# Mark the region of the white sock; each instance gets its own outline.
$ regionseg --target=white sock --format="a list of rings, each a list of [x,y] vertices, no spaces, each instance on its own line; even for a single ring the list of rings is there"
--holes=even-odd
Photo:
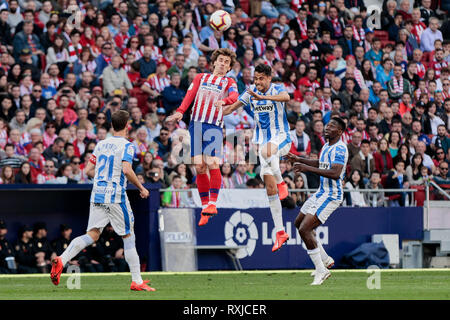
[[[320,253],[320,249],[318,248],[316,248],[312,250],[307,250],[307,252],[315,266],[315,269],[320,272],[325,272],[325,267],[321,258]]]
[[[319,237],[316,237],[317,245],[320,251],[321,260],[325,263],[329,257],[325,250],[324,249],[319,239],[317,238]]]
[[[279,184],[283,182],[283,180],[280,169],[280,159],[278,153],[274,155],[269,159],[271,161],[269,162],[277,184]]]
[[[132,278],[132,281],[136,282],[137,284],[141,284],[143,281],[141,277],[140,270],[140,262],[139,257],[136,250],[135,243],[135,235],[131,233],[131,237],[123,238],[124,246],[124,256],[127,263],[128,263]]]
[[[92,238],[87,234],[78,237],[72,240],[67,249],[63,252],[61,256],[60,256],[62,260],[63,266],[65,266],[67,262],[74,258],[77,254],[85,248],[90,245],[94,242]]]
[[[276,232],[278,232],[284,230],[284,228],[282,218],[282,209],[281,202],[280,202],[278,194],[274,194],[276,195],[268,196],[269,200],[270,209],[274,223]]]

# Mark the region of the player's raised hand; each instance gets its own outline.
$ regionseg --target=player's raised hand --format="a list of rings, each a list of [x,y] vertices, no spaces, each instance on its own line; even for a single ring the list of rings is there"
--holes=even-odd
[[[144,187],[140,190],[140,194],[141,198],[148,198],[149,194],[149,191]]]
[[[300,161],[299,160],[299,157],[294,154],[290,152],[286,155],[285,154],[285,159],[291,162],[291,163],[296,162]]]
[[[250,90],[251,89],[247,89],[247,93],[249,94],[257,100],[262,100],[266,99],[266,97]]]
[[[174,114],[170,116],[165,119],[165,122],[169,122],[174,121],[178,122],[183,118],[183,114],[179,112],[175,112]]]

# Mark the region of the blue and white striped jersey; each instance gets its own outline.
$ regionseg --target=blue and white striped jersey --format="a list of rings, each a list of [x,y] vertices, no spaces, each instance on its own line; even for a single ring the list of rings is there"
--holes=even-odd
[[[318,190],[316,193],[316,198],[318,199],[322,197],[332,198],[332,200],[336,200],[343,201],[343,181],[345,177],[345,172],[349,153],[346,144],[340,140],[338,142],[330,146],[328,142],[323,146],[320,154],[319,161],[319,169],[330,169],[333,164],[342,164],[343,166],[339,179],[335,180],[321,176],[320,179],[320,185]]]
[[[255,130],[253,138],[253,142],[257,144],[265,144],[275,138],[278,140],[278,144],[285,142],[286,144],[291,142],[289,131],[289,126],[285,110],[285,103],[268,100],[256,100],[251,95],[245,92],[238,98],[244,105],[244,108],[250,106],[251,111],[254,115],[255,123]],[[278,85],[271,83],[269,89],[264,93],[259,92],[254,85],[251,85],[249,89],[261,95],[277,95],[284,91],[286,91],[283,85]]]
[[[114,136],[99,142],[94,149],[93,156],[96,160],[94,183],[91,195],[91,202],[104,204],[113,203],[125,203],[127,199],[126,191],[127,181],[126,177],[123,171],[122,161],[126,161],[132,163],[135,153],[135,146],[123,137],[114,137]]]

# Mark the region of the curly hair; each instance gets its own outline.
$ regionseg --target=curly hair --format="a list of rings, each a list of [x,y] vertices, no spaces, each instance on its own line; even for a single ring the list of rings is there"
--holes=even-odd
[[[210,65],[213,66],[215,61],[217,60],[220,55],[223,55],[231,58],[230,66],[230,71],[236,62],[236,53],[231,50],[227,48],[221,48],[214,51],[211,56],[211,61]]]

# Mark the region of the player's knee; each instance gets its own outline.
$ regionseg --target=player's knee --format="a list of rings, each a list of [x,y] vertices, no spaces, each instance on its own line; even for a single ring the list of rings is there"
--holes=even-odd
[[[207,170],[207,165],[204,163],[200,164],[196,164],[195,167],[197,174],[205,174]]]
[[[300,226],[298,228],[299,233],[302,239],[304,239],[308,237],[311,233],[311,231],[309,227],[304,224],[300,224]]]
[[[98,241],[98,240],[100,236],[100,231],[96,229],[93,229],[89,231],[88,230],[87,235],[91,237],[93,241],[94,242]]]

